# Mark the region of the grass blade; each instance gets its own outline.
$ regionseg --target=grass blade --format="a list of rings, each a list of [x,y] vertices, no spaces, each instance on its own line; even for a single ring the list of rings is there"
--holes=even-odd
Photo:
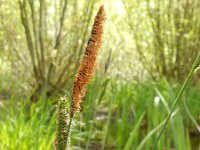
[[[155,131],[158,131],[162,126],[163,128],[164,123],[165,125],[166,120],[165,120],[162,122],[147,134],[144,139],[143,139],[139,145],[136,150],[141,150],[151,136],[155,133],[157,132]],[[171,118],[175,116],[177,112],[176,110],[170,117]]]
[[[138,129],[140,126],[142,120],[143,120],[145,113],[143,113],[139,119],[135,126],[131,132],[129,137],[125,145],[125,146],[124,150],[129,150],[136,135],[138,131]]]
[[[187,77],[182,87],[181,86],[181,90],[180,90],[178,95],[176,99],[173,104],[172,108],[164,124],[164,126],[163,126],[159,135],[155,142],[154,147],[153,145],[153,150],[156,150],[156,146],[162,134],[165,129],[168,122],[177,104],[181,98],[182,95],[188,84],[192,78],[192,76],[195,70],[199,63],[200,59],[200,51],[196,58],[195,62],[194,62],[190,72]]]

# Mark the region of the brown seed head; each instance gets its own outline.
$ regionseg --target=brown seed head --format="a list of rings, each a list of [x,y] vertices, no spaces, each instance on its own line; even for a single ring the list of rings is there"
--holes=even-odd
[[[86,87],[90,81],[91,78],[94,71],[95,65],[98,52],[101,45],[102,35],[103,31],[103,27],[105,20],[105,11],[103,5],[101,5],[96,15],[92,29],[90,37],[88,43],[86,47],[85,53],[81,61],[79,69],[77,74],[75,78],[73,89],[72,98],[71,112],[71,116],[73,116],[75,112],[80,110],[80,103],[82,102],[82,98],[84,97],[86,89]]]

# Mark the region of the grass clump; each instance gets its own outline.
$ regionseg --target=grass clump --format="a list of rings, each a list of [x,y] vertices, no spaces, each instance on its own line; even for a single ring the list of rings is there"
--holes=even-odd
[[[157,139],[156,140],[154,145],[153,148],[154,149],[156,150],[157,148],[156,149],[157,144],[167,125],[175,109],[177,104],[181,99],[181,97],[184,91],[188,85],[191,80],[194,73],[200,62],[200,52],[199,52],[196,58],[190,71],[186,79],[179,92],[176,99],[175,100],[173,104],[170,112],[166,119],[166,120]]]

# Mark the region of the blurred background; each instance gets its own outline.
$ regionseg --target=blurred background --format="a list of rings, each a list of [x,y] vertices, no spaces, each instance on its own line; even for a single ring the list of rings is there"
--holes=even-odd
[[[89,37],[95,14],[102,3],[105,7],[107,16],[104,30],[103,41],[98,58],[97,68],[82,105],[81,113],[76,115],[76,120],[72,132],[71,146],[75,149],[91,149],[95,150],[126,149],[147,150],[151,148],[156,139],[183,82],[187,76],[200,49],[200,0],[194,0],[104,0],[23,0],[0,0],[0,127],[0,150],[53,149],[53,142],[55,138],[56,126],[56,104],[60,96],[68,95],[70,101],[74,77],[77,71]],[[200,150],[200,70],[197,69],[189,86],[184,92],[180,102],[173,116],[160,140],[158,150]]]

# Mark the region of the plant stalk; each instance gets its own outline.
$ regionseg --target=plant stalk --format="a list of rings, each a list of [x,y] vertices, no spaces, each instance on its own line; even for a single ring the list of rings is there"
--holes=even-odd
[[[67,138],[66,144],[66,148],[69,149],[70,148],[70,144],[71,140],[70,142],[71,129],[73,118],[73,116],[70,116],[70,118],[67,131],[67,136],[66,140]]]
[[[162,128],[160,134],[159,133],[158,137],[155,142],[152,149],[155,150],[156,150],[156,147],[160,138],[161,138],[161,136],[163,133],[172,114],[173,113],[176,106],[178,102],[179,102],[184,91],[191,80],[192,79],[192,75],[193,75],[196,68],[199,64],[200,60],[200,51],[197,56],[195,61],[194,62],[189,74],[188,75],[178,94],[176,99],[172,106],[171,110],[169,114],[170,115],[168,115],[163,127]]]

